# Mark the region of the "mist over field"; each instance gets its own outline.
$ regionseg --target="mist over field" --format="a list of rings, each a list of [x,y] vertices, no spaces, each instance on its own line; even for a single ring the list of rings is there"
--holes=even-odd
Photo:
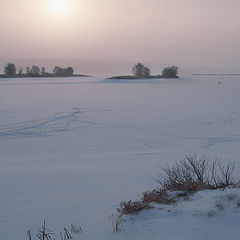
[[[143,232],[146,238],[156,238],[161,233],[150,228],[158,229],[158,223],[149,218],[148,225],[151,228],[139,227],[146,224],[145,217],[136,220],[135,227],[125,226],[126,231],[118,234],[113,233],[109,216],[123,200],[136,199],[140,193],[153,188],[156,184],[149,176],[156,176],[160,168],[181,159],[189,152],[217,156],[224,161],[233,161],[239,164],[240,120],[239,103],[240,81],[239,76],[205,77],[192,77],[190,78],[149,80],[109,80],[99,77],[86,78],[32,79],[0,79],[0,125],[1,167],[0,171],[1,207],[0,228],[3,239],[24,239],[27,230],[31,228],[33,233],[38,231],[43,219],[47,220],[48,227],[57,234],[65,227],[71,224],[81,225],[84,233],[74,239],[126,239],[127,235],[134,239],[139,239],[139,232]],[[223,231],[234,237],[236,228],[234,219],[230,215],[231,223],[202,221],[202,216],[196,220],[201,227],[190,233],[203,238],[202,229],[206,229],[211,236],[224,236]],[[187,216],[186,225],[168,235],[169,239],[178,239],[180,233],[186,236],[190,226],[195,227],[194,222]],[[172,218],[172,223],[178,225],[186,215],[178,214],[178,218]],[[215,224],[225,225],[214,233]],[[172,225],[167,222],[162,227],[167,229]],[[219,79],[223,84],[218,84]]]
[[[240,35],[238,31],[239,27],[239,12],[240,4],[238,0],[200,0],[184,0],[180,2],[176,0],[151,0],[147,1],[141,0],[124,1],[112,0],[63,0],[38,0],[34,1],[28,0],[1,0],[0,19],[1,39],[0,46],[1,58],[56,59],[82,59],[103,61],[112,62],[140,62],[160,64],[170,64],[192,66],[202,66],[217,69],[219,73],[223,67],[225,72],[237,71],[240,62],[239,45]]]
[[[67,59],[35,58],[31,59],[21,58],[0,58],[0,73],[3,73],[4,67],[8,62],[12,62],[16,64],[16,67],[22,67],[24,71],[27,66],[37,65],[40,66],[44,66],[48,72],[52,72],[55,66],[72,66],[76,73],[83,74],[89,74],[95,76],[109,77],[124,74],[132,74],[132,66],[138,61],[107,61],[101,60]],[[183,64],[179,63],[171,62],[164,62],[164,60],[159,60],[159,62],[143,62],[151,68],[153,74],[160,74],[163,68],[170,65],[174,64],[178,66],[180,75],[189,77],[195,73],[218,73],[216,74],[234,73],[232,74],[240,73],[239,68],[237,63],[231,66],[227,65],[220,66],[208,65]]]
[[[93,0],[0,0],[0,202],[0,240],[65,240],[69,239],[82,240],[224,240],[239,240],[240,204],[240,147],[240,53],[239,49],[240,33],[239,0]]]

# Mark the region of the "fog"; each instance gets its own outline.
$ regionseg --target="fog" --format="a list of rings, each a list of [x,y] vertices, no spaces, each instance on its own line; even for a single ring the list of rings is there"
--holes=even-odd
[[[1,5],[0,12],[0,29],[1,33],[0,50],[2,62],[12,58],[57,59],[81,59],[114,62],[125,62],[124,68],[117,69],[127,71],[128,63],[140,61],[157,65],[174,64],[188,66],[201,66],[199,70],[205,67],[213,71],[237,72],[240,60],[239,48],[240,34],[238,30],[240,26],[239,16],[240,2],[236,0],[151,0],[147,1],[141,0],[100,0],[64,0],[65,8],[52,9],[50,2],[55,0],[0,0]],[[111,71],[116,73],[117,66]]]

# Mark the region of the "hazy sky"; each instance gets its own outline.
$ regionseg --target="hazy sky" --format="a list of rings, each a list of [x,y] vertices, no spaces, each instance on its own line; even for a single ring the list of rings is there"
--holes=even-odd
[[[240,0],[0,0],[0,57],[53,58],[72,58],[129,61],[140,61],[189,64],[240,65]]]

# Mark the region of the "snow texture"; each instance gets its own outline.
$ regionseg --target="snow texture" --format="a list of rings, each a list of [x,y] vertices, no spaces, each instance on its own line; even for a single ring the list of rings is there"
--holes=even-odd
[[[155,176],[160,168],[183,158],[187,153],[192,152],[219,157],[223,161],[239,162],[240,145],[240,77],[211,77],[201,76],[182,79],[140,80],[134,81],[106,80],[98,78],[44,79],[0,79],[0,191],[0,231],[2,240],[14,240],[25,239],[28,228],[36,234],[45,218],[49,229],[57,233],[70,224],[81,225],[84,233],[74,238],[90,240],[131,239],[164,239],[168,240],[181,239],[236,239],[240,232],[238,225],[240,217],[236,204],[239,194],[238,190],[231,189],[224,192],[202,192],[193,197],[192,201],[182,201],[178,206],[170,207],[170,213],[165,205],[162,209],[149,210],[133,217],[123,224],[123,231],[117,234],[113,233],[109,216],[119,205],[121,201],[138,199],[140,193],[153,188],[155,184],[149,176]],[[223,212],[214,206],[217,201],[222,201],[224,205]],[[237,194],[236,200],[230,201],[225,199],[231,193]]]

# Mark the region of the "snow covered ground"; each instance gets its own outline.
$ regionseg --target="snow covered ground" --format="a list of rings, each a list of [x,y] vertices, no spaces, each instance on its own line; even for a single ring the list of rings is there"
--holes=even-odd
[[[185,201],[170,212],[153,210],[142,213],[132,221],[124,223],[123,231],[117,234],[113,233],[109,216],[119,205],[120,201],[137,199],[141,192],[152,189],[156,184],[147,176],[155,176],[160,168],[183,158],[186,153],[193,152],[209,154],[220,158],[224,161],[233,161],[239,163],[240,145],[240,77],[213,77],[200,76],[171,80],[150,80],[128,81],[104,80],[100,78],[24,79],[1,79],[0,86],[0,223],[1,239],[6,240],[26,239],[26,231],[31,228],[33,233],[37,232],[45,218],[49,228],[57,233],[70,224],[82,225],[83,234],[74,238],[87,240],[100,239],[108,240],[113,239],[170,239],[205,239],[232,239],[240,233],[237,223],[240,219],[240,214],[234,203],[211,219],[205,214],[213,205],[218,198],[229,192],[199,193],[191,203]],[[192,214],[196,211],[204,214]]]
[[[194,195],[188,200],[181,199],[175,206],[163,205],[155,205],[156,208],[152,210],[147,210],[142,212],[135,216],[128,217],[126,222],[121,226],[124,230],[122,235],[125,235],[125,239],[169,239],[173,240],[184,239],[192,239],[196,240],[209,239],[238,239],[240,231],[239,229],[240,209],[240,193],[239,189],[228,189],[224,191],[221,190],[217,191],[202,191]]]

